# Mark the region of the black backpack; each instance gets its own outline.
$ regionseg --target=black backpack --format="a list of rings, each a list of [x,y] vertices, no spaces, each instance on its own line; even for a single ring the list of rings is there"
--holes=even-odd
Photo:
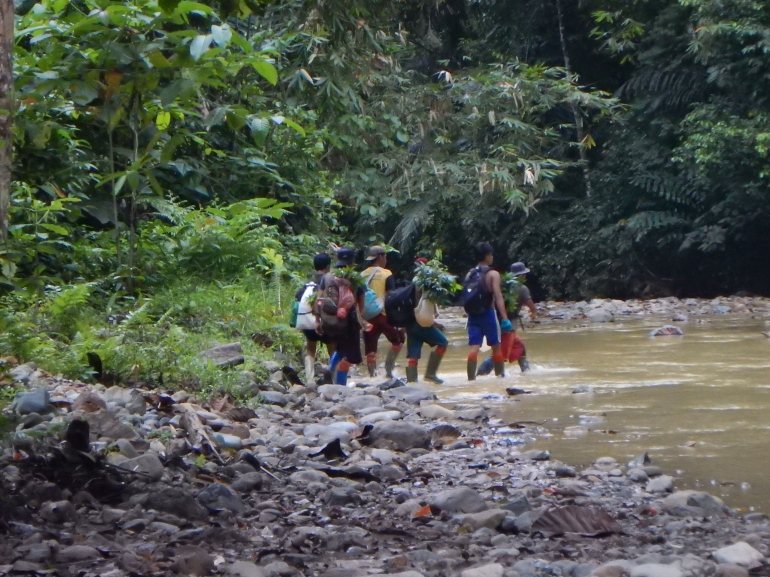
[[[461,302],[466,313],[471,314],[482,314],[492,306],[493,296],[486,283],[486,274],[489,270],[489,267],[476,267],[469,272],[462,284],[463,289],[462,291]]]
[[[384,304],[387,320],[390,325],[394,327],[405,327],[416,321],[414,311],[416,306],[415,291],[415,285],[411,283],[408,285],[386,293]]]

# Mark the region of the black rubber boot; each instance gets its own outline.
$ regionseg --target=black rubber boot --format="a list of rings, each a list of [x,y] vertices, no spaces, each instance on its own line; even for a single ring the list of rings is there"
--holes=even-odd
[[[418,382],[418,366],[413,366],[407,365],[406,370],[407,382]]]
[[[438,384],[443,384],[444,381],[437,376],[436,373],[440,364],[442,360],[443,356],[438,354],[434,351],[432,351],[429,358],[427,365],[425,376],[424,375],[425,380]]]
[[[476,381],[477,361],[467,360],[467,376],[469,381]]]
[[[391,348],[388,352],[386,357],[385,364],[386,376],[389,378],[394,378],[393,372],[399,351],[397,351]]]
[[[370,377],[375,377],[377,373],[376,368],[376,364],[374,363],[368,363],[367,366],[368,372]]]
[[[522,373],[526,372],[530,370],[530,366],[526,357],[522,357],[518,359],[518,363]]]
[[[494,362],[494,369],[496,377],[500,377],[504,376],[505,370],[505,363],[504,361]]]

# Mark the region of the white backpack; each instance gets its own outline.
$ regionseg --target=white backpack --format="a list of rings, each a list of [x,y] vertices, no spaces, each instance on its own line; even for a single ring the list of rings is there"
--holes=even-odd
[[[316,323],[316,318],[312,311],[313,303],[311,297],[316,292],[317,286],[313,281],[306,284],[300,300],[297,315],[296,329],[300,331],[309,330],[314,330],[317,328]]]

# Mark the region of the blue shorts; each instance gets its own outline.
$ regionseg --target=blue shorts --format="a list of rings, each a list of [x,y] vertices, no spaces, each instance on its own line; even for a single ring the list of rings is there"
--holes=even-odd
[[[431,347],[436,346],[448,347],[448,341],[445,335],[438,328],[434,326],[426,328],[421,326],[416,322],[410,324],[407,328],[407,358],[412,359],[417,359],[421,358],[421,352],[423,344],[427,344]]]
[[[494,346],[500,344],[500,330],[495,309],[491,308],[480,314],[469,314],[467,326],[470,347],[476,345],[481,346],[485,337],[489,346]]]

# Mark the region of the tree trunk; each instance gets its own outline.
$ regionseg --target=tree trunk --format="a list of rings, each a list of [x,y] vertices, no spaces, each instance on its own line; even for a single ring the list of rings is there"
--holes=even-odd
[[[586,196],[590,197],[592,193],[588,155],[586,149],[585,141],[586,135],[584,127],[583,120],[578,104],[572,101],[571,105],[576,129],[579,151],[586,190]],[[555,0],[556,5],[560,40],[564,63],[565,70],[571,79],[572,74],[566,40],[562,6],[561,0]]]
[[[13,91],[13,77],[12,62],[14,27],[14,0],[0,0],[0,239],[3,243],[7,241],[11,190],[12,144],[12,131],[14,102]]]

